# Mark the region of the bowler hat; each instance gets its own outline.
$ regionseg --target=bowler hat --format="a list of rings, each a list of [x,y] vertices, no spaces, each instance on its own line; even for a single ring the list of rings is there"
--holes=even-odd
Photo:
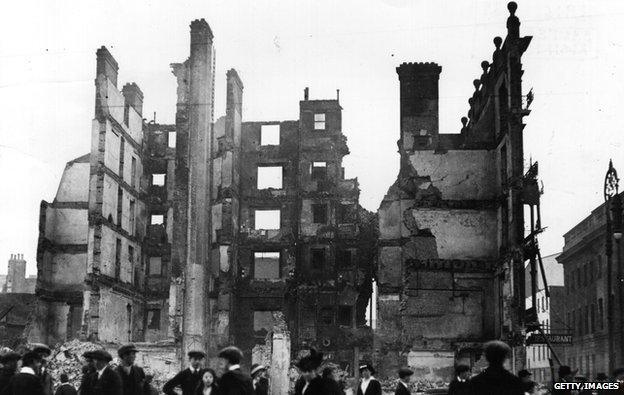
[[[42,343],[34,343],[32,344],[31,345],[32,351],[42,355],[49,356],[51,355],[51,349],[46,345]]]
[[[103,349],[99,349],[101,350],[96,350],[91,353],[91,358],[95,360],[103,361],[108,362],[112,361],[112,357],[110,353]]]
[[[414,373],[412,370],[406,367],[403,367],[399,369],[398,373],[400,378],[405,378],[413,375]]]
[[[134,353],[139,352],[134,344],[128,344],[123,346],[118,349],[118,356],[121,358],[130,353]]]
[[[196,359],[202,359],[206,357],[206,355],[203,351],[197,350],[192,350],[187,353],[189,359],[193,358]]]

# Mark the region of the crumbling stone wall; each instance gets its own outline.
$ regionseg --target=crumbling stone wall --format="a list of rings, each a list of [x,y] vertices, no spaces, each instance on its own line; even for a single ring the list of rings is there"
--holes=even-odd
[[[374,356],[382,376],[395,376],[399,366],[410,365],[422,376],[432,380],[449,380],[457,360],[474,364],[479,356],[480,343],[493,338],[515,339],[521,336],[524,292],[520,285],[525,278],[517,272],[522,269],[523,209],[515,183],[523,176],[522,137],[522,116],[529,114],[522,106],[520,57],[530,42],[530,37],[520,37],[514,3],[509,4],[508,37],[501,49],[501,38],[494,39],[496,47],[492,63],[482,62],[483,74],[475,83],[476,90],[470,101],[469,117],[462,119],[463,127],[460,134],[441,134],[438,129],[438,83],[441,67],[433,63],[403,63],[397,70],[400,82],[401,126],[399,142],[400,171],[396,181],[389,189],[379,208],[378,301],[378,326]]]

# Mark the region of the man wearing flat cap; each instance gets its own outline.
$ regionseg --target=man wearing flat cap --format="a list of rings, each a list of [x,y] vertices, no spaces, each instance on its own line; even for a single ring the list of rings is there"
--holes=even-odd
[[[7,387],[12,377],[16,374],[18,362],[21,358],[19,354],[11,350],[4,353],[0,356],[0,364],[2,364],[2,368],[0,370],[0,394],[2,394],[3,390]]]
[[[414,372],[410,369],[406,367],[401,367],[398,372],[399,378],[399,382],[395,391],[395,395],[411,395],[410,386],[410,380]]]
[[[39,353],[31,351],[25,354],[22,358],[22,366],[19,373],[12,377],[7,387],[3,391],[3,395],[44,395],[44,388],[38,373],[42,365],[42,359]]]
[[[97,380],[97,375],[95,366],[95,362],[92,356],[92,351],[85,351],[82,356],[85,362],[85,363],[82,367],[82,375],[81,382],[79,387],[79,391],[80,395],[93,395],[93,390],[95,383]]]
[[[35,343],[31,345],[32,351],[39,354],[41,358],[42,362],[42,366],[38,375],[41,379],[44,390],[44,395],[53,395],[53,380],[50,374],[47,369],[47,360],[51,354],[51,349],[47,345],[40,343]]]
[[[188,357],[190,366],[180,372],[170,380],[163,386],[163,392],[168,395],[176,395],[175,388],[181,388],[183,395],[193,395],[195,390],[202,378],[202,367],[206,354],[202,351],[195,350],[188,353]]]
[[[254,389],[251,377],[248,376],[241,371],[240,364],[243,357],[242,351],[236,347],[232,346],[229,346],[220,351],[218,356],[225,368],[225,373],[223,374],[219,383],[220,390],[223,394],[230,395],[254,395]]]
[[[118,349],[118,356],[121,362],[116,370],[122,381],[123,395],[143,395],[145,383],[145,374],[143,369],[135,365],[136,355],[138,351],[133,343],[123,346]]]
[[[121,378],[113,368],[109,364],[112,360],[112,356],[107,351],[100,349],[101,350],[96,350],[91,353],[91,357],[93,358],[96,371],[96,378],[93,390],[93,395],[123,395],[123,391]]]
[[[382,391],[381,384],[373,376],[375,373],[375,371],[371,364],[362,364],[359,368],[360,373],[361,377],[360,383],[358,386],[357,395],[382,395]]]

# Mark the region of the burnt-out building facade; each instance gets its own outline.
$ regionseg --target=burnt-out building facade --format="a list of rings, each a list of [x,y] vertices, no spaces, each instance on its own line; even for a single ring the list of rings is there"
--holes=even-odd
[[[342,129],[342,109],[338,100],[309,100],[307,87],[300,105],[299,120],[276,122],[243,122],[241,177],[240,237],[239,252],[239,278],[235,306],[236,325],[233,329],[235,342],[253,353],[254,346],[261,346],[272,327],[283,320],[290,330],[292,348],[295,352],[310,346],[322,350],[338,364],[353,366],[355,347],[370,345],[371,335],[364,329],[366,308],[371,295],[371,287],[374,235],[370,230],[375,224],[358,204],[359,190],[357,179],[345,179],[342,160],[349,152]]]
[[[379,208],[379,229],[377,334],[374,354],[377,365],[382,367],[381,375],[392,375],[401,365],[410,365],[420,376],[449,378],[457,361],[473,364],[479,359],[481,342],[493,339],[522,343],[524,303],[524,268],[523,245],[524,234],[523,187],[523,117],[529,114],[523,98],[521,58],[532,38],[521,37],[519,31],[520,22],[515,13],[517,6],[513,2],[508,5],[507,35],[505,39],[495,37],[493,59],[481,63],[483,74],[474,81],[475,91],[469,102],[468,117],[462,118],[461,133],[445,134],[438,130],[438,82],[442,68],[434,63],[404,63],[397,68],[400,87],[400,171],[396,181],[389,189]]]
[[[37,304],[29,339],[55,344],[75,337],[118,344],[129,341],[179,345],[181,360],[189,349],[206,349],[213,358],[219,348],[234,343],[244,349],[248,363],[258,359],[259,350],[275,327],[289,329],[293,354],[310,345],[323,350],[338,361],[352,366],[359,347],[369,346],[372,336],[365,326],[367,305],[370,298],[375,250],[376,216],[359,207],[358,179],[345,179],[342,158],[349,153],[342,129],[342,108],[337,100],[309,100],[307,90],[297,120],[277,122],[242,122],[243,82],[234,68],[227,72],[225,116],[213,121],[215,95],[213,33],[203,18],[190,24],[190,56],[186,61],[170,65],[177,84],[176,124],[160,124],[143,120],[143,93],[134,82],[117,90],[118,64],[106,47],[97,51],[95,115],[90,153],[67,164],[56,198],[52,203],[42,202],[38,256]]]

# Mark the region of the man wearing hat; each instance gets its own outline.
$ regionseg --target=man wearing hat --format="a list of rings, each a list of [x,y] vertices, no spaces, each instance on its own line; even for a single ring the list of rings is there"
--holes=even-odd
[[[226,371],[222,376],[219,383],[220,391],[225,394],[250,395],[254,395],[254,387],[251,378],[241,371],[240,364],[243,357],[242,351],[236,347],[232,346],[229,346],[220,351],[218,355]]]
[[[39,377],[41,378],[44,389],[44,395],[53,395],[53,381],[52,377],[47,370],[47,358],[49,358],[51,354],[51,349],[47,345],[40,343],[33,343],[32,346],[32,351],[37,353],[40,355],[42,362],[42,366],[39,373]]]
[[[107,351],[100,349],[92,352],[91,356],[94,361],[96,371],[95,373],[96,377],[93,389],[93,395],[123,395],[123,391],[121,378],[113,368],[109,364],[112,360],[112,356]]]
[[[202,378],[202,374],[201,370],[206,354],[202,351],[195,350],[188,353],[190,367],[183,370],[166,383],[163,387],[163,392],[168,395],[176,395],[175,388],[181,388],[183,395],[193,395],[195,390]]]
[[[42,365],[42,359],[39,353],[31,351],[25,354],[22,358],[22,367],[19,372],[13,377],[11,379],[8,386],[3,391],[3,395],[44,395],[44,388],[38,373]]]
[[[398,372],[399,378],[399,382],[395,391],[395,395],[411,395],[410,386],[410,380],[414,372],[410,369],[406,367],[401,367]]]
[[[250,372],[254,388],[254,395],[268,395],[269,383],[268,379],[266,377],[266,366],[258,364],[253,364]]]
[[[145,374],[143,369],[135,365],[136,355],[138,351],[133,343],[123,346],[118,349],[118,356],[121,362],[116,369],[117,374],[119,375],[122,381],[123,395],[143,395],[145,383]]]
[[[495,340],[484,344],[483,352],[489,366],[482,372],[473,378],[471,380],[473,390],[475,394],[502,395],[524,395],[522,384],[519,378],[507,370],[504,365],[511,355],[511,348],[505,343],[501,341]]]
[[[83,359],[84,357],[85,363],[82,368],[82,377],[81,382],[79,387],[79,391],[80,395],[93,395],[93,388],[97,379],[97,376],[95,366],[95,362],[92,356],[92,351],[87,351],[82,354]]]
[[[7,387],[12,377],[16,374],[18,362],[21,358],[19,354],[11,350],[6,352],[0,356],[0,363],[2,364],[2,368],[0,370],[0,394],[2,394],[3,390]]]

